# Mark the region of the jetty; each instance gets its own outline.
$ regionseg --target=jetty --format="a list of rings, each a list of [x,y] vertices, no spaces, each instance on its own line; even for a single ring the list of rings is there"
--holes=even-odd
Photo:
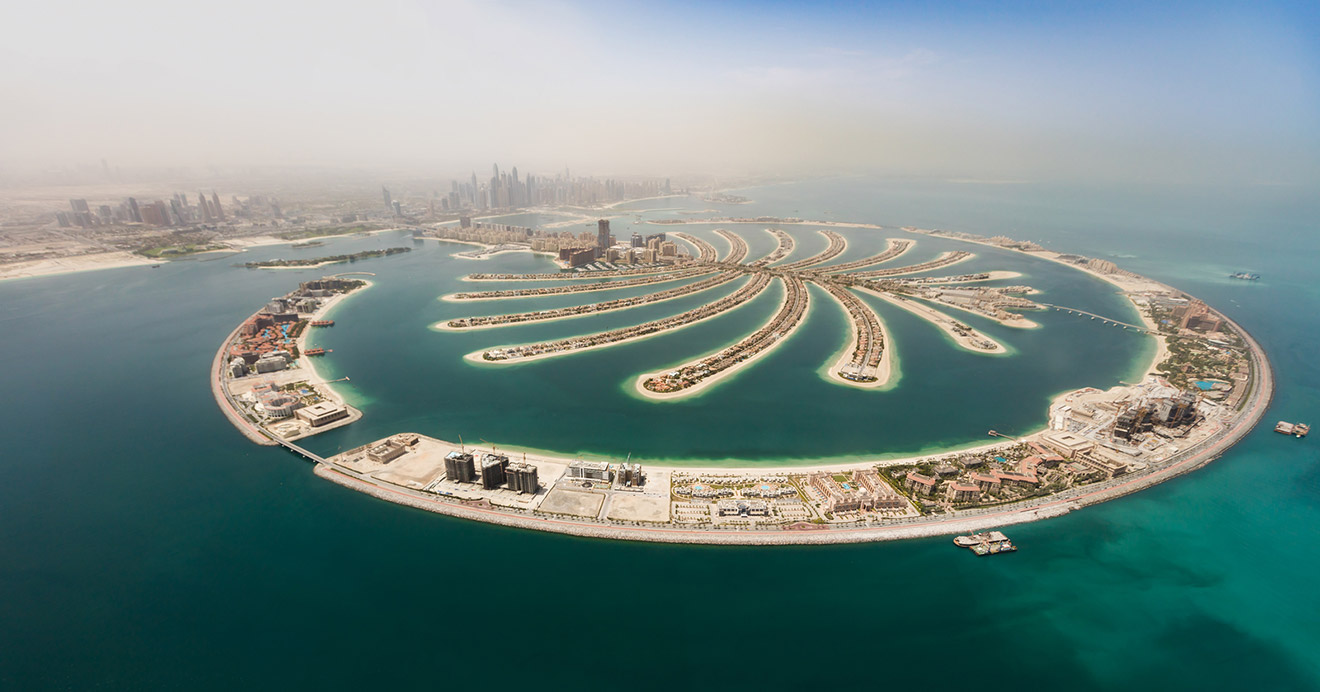
[[[970,550],[978,556],[1015,552],[1017,548],[1006,535],[999,531],[992,531],[988,532],[961,536],[954,538],[954,544]]]

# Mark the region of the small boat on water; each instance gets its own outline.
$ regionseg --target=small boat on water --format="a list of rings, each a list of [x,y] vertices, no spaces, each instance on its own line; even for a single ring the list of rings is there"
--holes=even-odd
[[[958,547],[968,548],[978,556],[1014,552],[1017,548],[1006,535],[998,531],[988,532],[956,537],[953,542]]]
[[[1229,275],[1231,278],[1240,280],[1253,281],[1259,280],[1260,276],[1259,274],[1251,272],[1236,272]]]
[[[1309,434],[1310,428],[1308,424],[1300,423],[1292,423],[1284,421],[1279,421],[1275,426],[1274,431],[1281,434],[1294,436],[1300,438],[1306,437]]]

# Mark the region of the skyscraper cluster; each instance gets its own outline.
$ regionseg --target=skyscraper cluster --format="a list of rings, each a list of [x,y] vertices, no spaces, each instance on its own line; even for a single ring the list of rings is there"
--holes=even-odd
[[[70,211],[56,211],[56,221],[60,227],[89,227],[136,223],[166,227],[226,223],[233,217],[250,218],[256,210],[280,219],[282,215],[278,202],[263,196],[253,196],[242,202],[236,197],[232,198],[230,213],[222,204],[214,189],[209,196],[199,191],[194,204],[185,193],[176,193],[169,199],[143,203],[132,197],[126,198],[114,207],[104,204],[93,209],[85,199],[70,199]]]
[[[440,199],[440,210],[445,211],[464,209],[484,210],[543,205],[589,205],[668,194],[670,189],[669,180],[625,180],[586,178],[574,178],[567,169],[552,177],[529,175],[520,176],[517,167],[503,172],[494,163],[489,179],[480,180],[475,171],[467,181],[453,181],[449,193]],[[387,192],[386,207],[390,206]]]

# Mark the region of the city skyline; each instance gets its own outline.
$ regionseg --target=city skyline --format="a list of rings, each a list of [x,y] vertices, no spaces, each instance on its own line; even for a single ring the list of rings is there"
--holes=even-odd
[[[1120,5],[1091,8],[961,5],[937,14],[895,5],[642,5],[395,2],[368,11],[342,6],[231,6],[218,13],[141,3],[125,7],[14,6],[3,11],[6,25],[20,27],[0,55],[0,85],[18,106],[0,115],[0,144],[8,172],[101,164],[156,168],[226,166],[395,167],[451,174],[514,158],[537,170],[579,169],[615,175],[888,173],[1000,183],[1052,179],[1299,184],[1320,172],[1320,54],[1315,37],[1316,8],[1301,3]]]

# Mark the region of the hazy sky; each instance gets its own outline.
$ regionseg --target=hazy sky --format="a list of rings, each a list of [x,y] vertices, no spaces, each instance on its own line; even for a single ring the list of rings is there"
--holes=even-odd
[[[1053,3],[1001,5],[916,4],[529,2],[172,2],[6,2],[0,9],[0,163],[11,168],[86,164],[104,158],[119,166],[274,164],[420,167],[449,173],[500,163],[543,172],[563,167],[608,173],[769,172],[864,170],[997,180],[1067,178],[1292,183],[1320,177],[1320,3],[1278,4],[1148,3],[1065,9]]]

